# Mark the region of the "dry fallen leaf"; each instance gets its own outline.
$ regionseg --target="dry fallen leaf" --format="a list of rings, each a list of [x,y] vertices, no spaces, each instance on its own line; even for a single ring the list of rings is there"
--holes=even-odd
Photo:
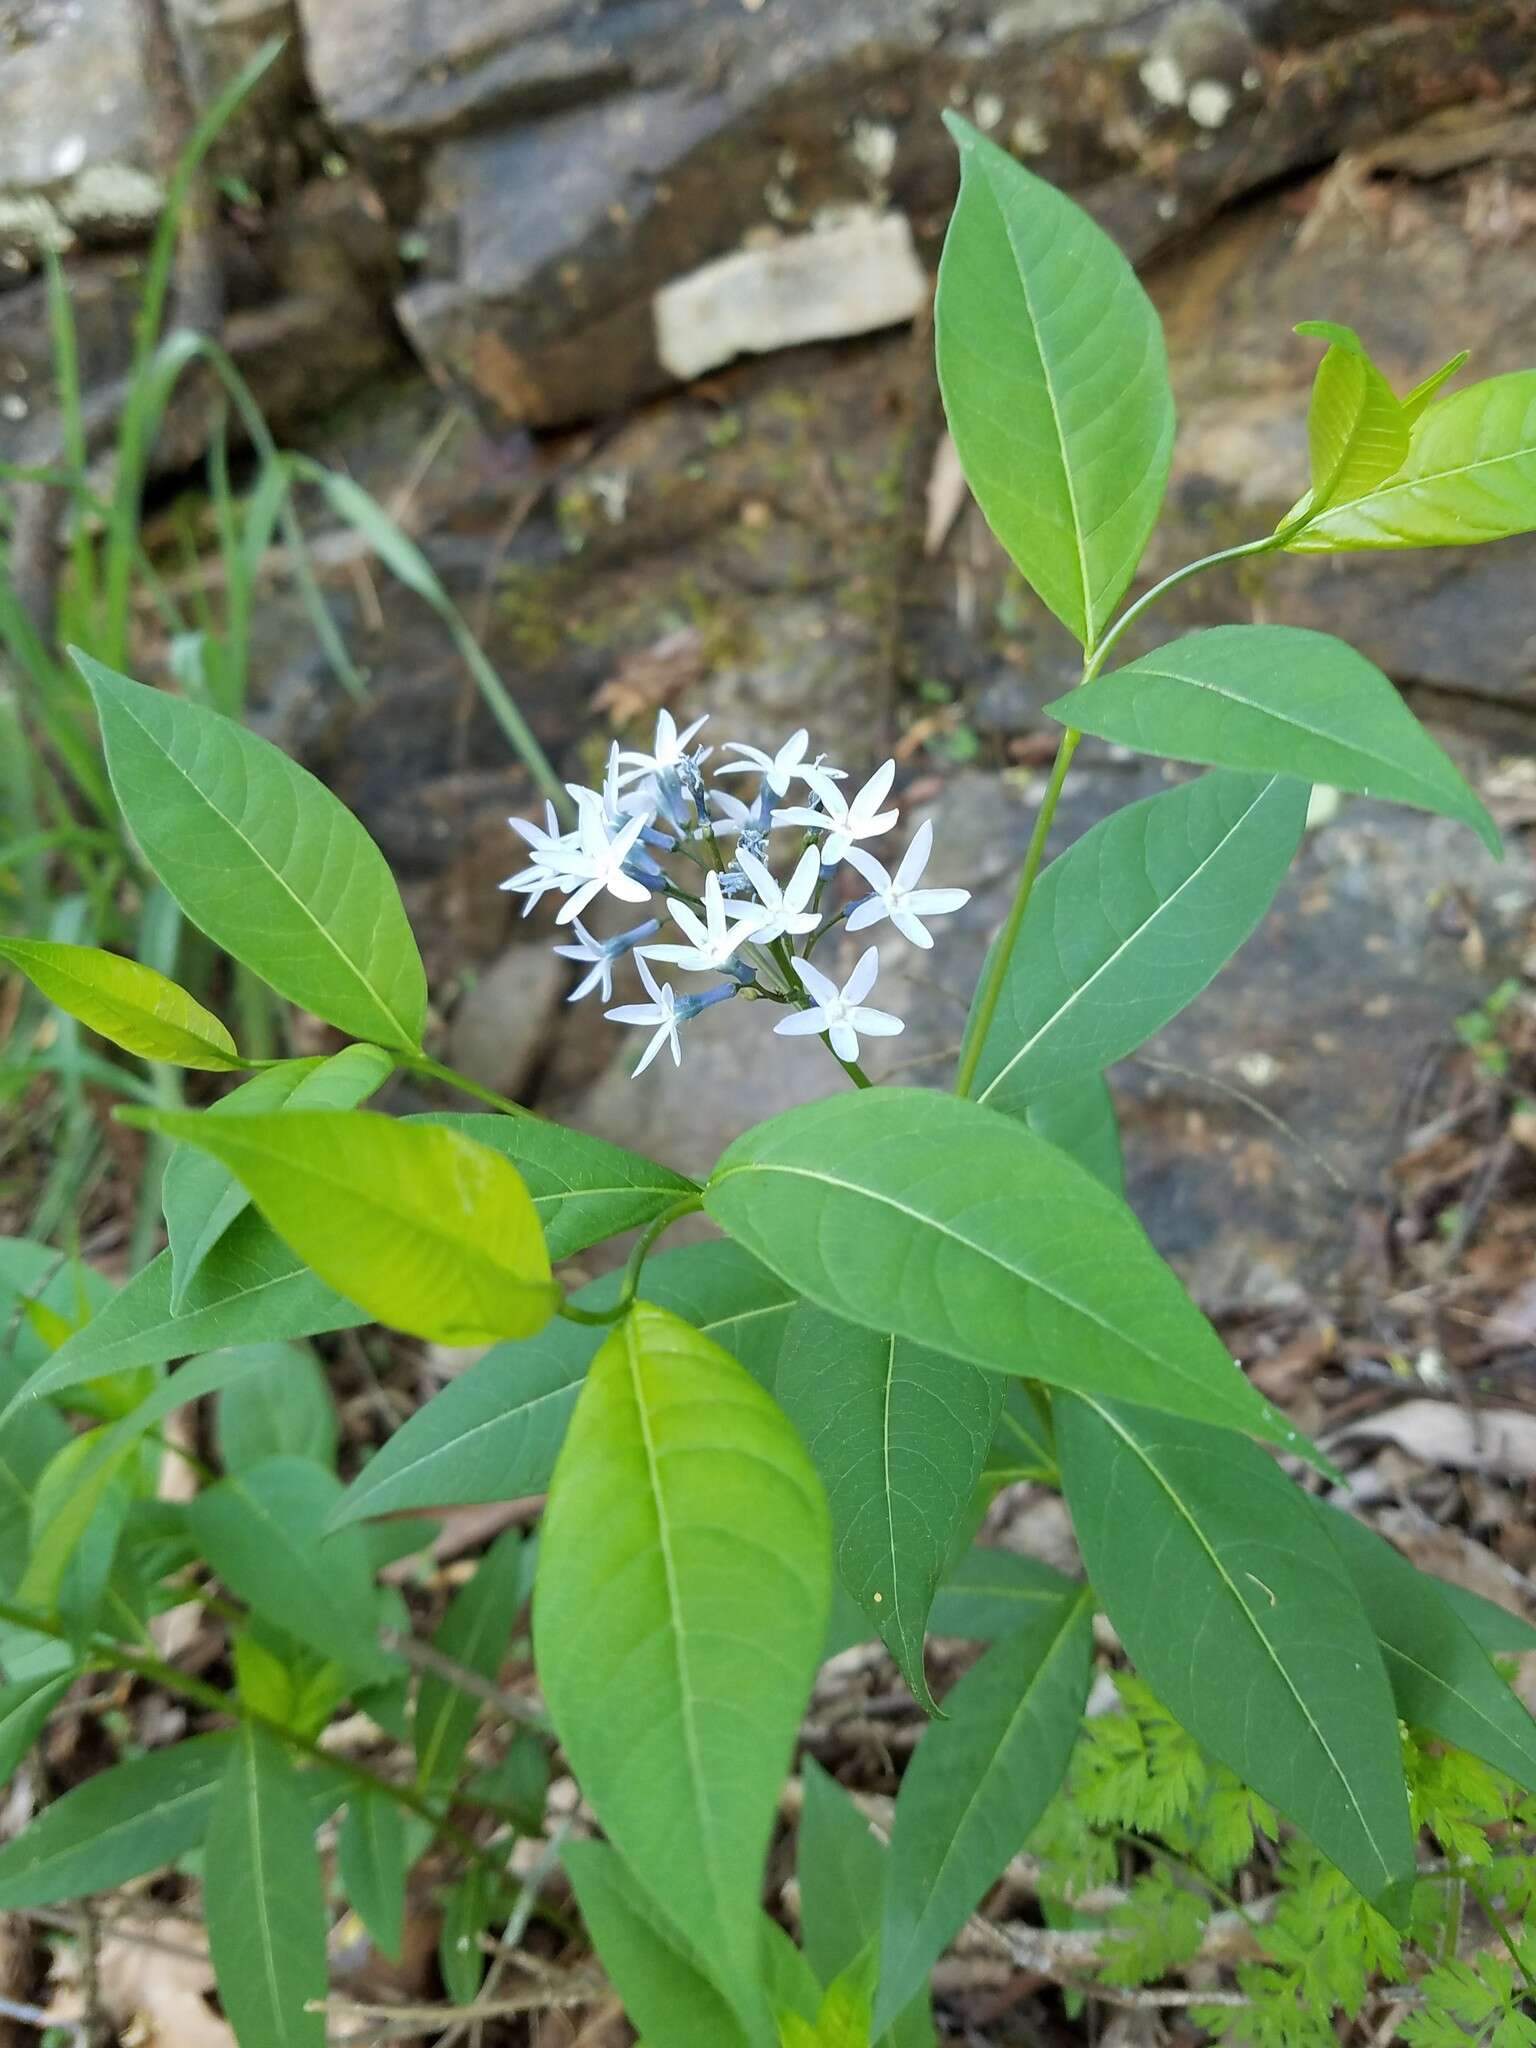
[[[649,648],[632,652],[622,657],[615,673],[593,694],[592,711],[605,715],[616,730],[650,715],[703,678],[706,666],[701,635],[695,628],[684,627],[667,634]]]
[[[1513,1408],[1486,1408],[1472,1412],[1447,1402],[1424,1399],[1411,1401],[1339,1429],[1333,1442],[1390,1442],[1427,1463],[1518,1478],[1536,1477],[1536,1414]]]
[[[206,1995],[214,1991],[214,1973],[205,1953],[198,1953],[202,1937],[185,1920],[169,1918],[143,1926],[141,1933],[164,1948],[110,1933],[103,1935],[98,1952],[98,1994],[101,2007],[121,2035],[134,2041],[137,2048],[238,2048],[231,2028],[209,2006]],[[85,2016],[79,1984],[72,1970],[53,1998],[49,2014],[60,2024],[76,2023]],[[73,1961],[74,1950],[59,1952]]]
[[[936,447],[927,486],[924,554],[931,559],[940,554],[966,502],[967,486],[954,441],[946,432]]]

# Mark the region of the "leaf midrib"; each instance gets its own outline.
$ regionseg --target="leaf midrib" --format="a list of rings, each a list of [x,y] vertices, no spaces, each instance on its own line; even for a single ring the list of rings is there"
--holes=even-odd
[[[1475,461],[1420,473],[1387,482],[1360,497],[1331,506],[1319,517],[1318,526],[1325,526],[1330,517],[1348,512],[1356,512],[1390,497],[1411,492],[1424,486],[1475,473],[1480,470],[1536,457],[1536,441],[1529,445],[1502,451],[1495,455],[1482,457]]]
[[[1218,842],[1186,876],[1171,895],[1160,900],[1151,914],[1101,963],[1033,1033],[975,1099],[982,1106],[1047,1032],[1059,1024],[1106,973],[1118,964],[1126,952],[1139,943],[1169,909],[1178,903],[1186,890],[1202,879],[1211,863],[1223,855],[1234,836],[1248,823],[1254,813],[1281,778],[1272,775]]]
[[[1256,1612],[1248,1605],[1225,1565],[1176,1490],[1145,1449],[1096,1398],[1081,1394],[1077,1395],[1141,1463],[1200,1546],[1301,1713],[1358,1820],[1365,1837],[1380,1864],[1387,1884],[1394,1882],[1392,1872],[1348,1778],[1310,1708],[1261,1625]]]
[[[1201,1395],[1226,1402],[1220,1392],[1184,1372],[1178,1362],[1147,1351],[1091,1307],[1074,1300],[1035,1275],[1009,1264],[996,1251],[967,1237],[931,1215],[902,1203],[888,1193],[799,1165],[759,1160],[728,1167],[714,1176],[710,1185],[716,1188],[742,1173],[774,1173],[810,1180],[891,1209],[969,1251],[1020,1284],[1035,1287],[1048,1298],[1089,1322],[1119,1343],[1135,1351],[1138,1357],[1168,1372]],[[927,1338],[948,1355],[963,1356],[935,1340]],[[1257,1416],[1242,1425],[1257,1432]]]
[[[146,1025],[201,1050],[211,1052],[229,1061],[238,1061],[238,1052],[233,1039],[218,1018],[173,984],[166,984],[181,1000],[189,1016],[212,1027],[213,1035],[205,1035],[192,1024],[149,1008],[121,992],[106,991],[50,954],[43,963],[54,978],[110,1009],[115,1009],[132,1024]],[[17,948],[0,945],[0,956],[10,957],[19,968],[23,963],[15,957]],[[124,960],[117,964],[128,969],[138,964]]]
[[[161,740],[140,720],[129,702],[116,696],[112,700],[181,779],[205,810],[226,825],[289,899],[314,931],[318,932],[387,1022],[400,1033],[400,1045],[419,1052],[419,1040],[322,922],[232,817],[218,809]]]

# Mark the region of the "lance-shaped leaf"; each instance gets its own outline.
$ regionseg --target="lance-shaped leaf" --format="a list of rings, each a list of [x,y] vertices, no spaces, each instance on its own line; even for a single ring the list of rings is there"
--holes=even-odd
[[[303,1344],[268,1343],[231,1347],[223,1356],[244,1362],[246,1370],[220,1394],[216,1407],[216,1436],[219,1460],[226,1473],[236,1473],[274,1455],[305,1457],[330,1470],[335,1464],[338,1430],[337,1416],[324,1368],[311,1349]]]
[[[698,1191],[695,1182],[623,1148],[539,1118],[437,1112],[408,1120],[447,1127],[502,1154],[515,1165],[531,1196],[553,1261],[569,1258],[595,1244],[648,1223],[683,1197]]]
[[[1401,401],[1404,414],[1411,426],[1430,405],[1446,382],[1458,372],[1469,359],[1470,351],[1461,350],[1409,392]]]
[[[1081,1166],[1013,1120],[966,1100],[926,1090],[883,1088],[825,1100],[779,1115],[745,1134],[725,1152],[705,1190],[706,1208],[715,1221],[806,1297],[868,1328],[897,1334],[988,1368],[1129,1398],[1259,1435],[1301,1454],[1304,1440],[1247,1382],[1127,1207]]]
[[[889,1855],[848,1793],[808,1755],[801,1764],[804,1804],[796,1845],[796,1870],[801,1898],[802,1934],[806,1956],[820,1983],[827,1988],[855,1973],[874,1983],[889,1875]],[[877,2039],[875,2048],[932,2048],[936,2038],[929,1996],[922,1989]]]
[[[912,1996],[963,1922],[1019,1849],[1061,1783],[1075,1741],[1088,1688],[1092,1650],[1091,1601],[1085,1593],[1059,1600],[1023,1628],[996,1641],[945,1699],[945,1719],[927,1727],[903,1778],[893,1824],[876,2022],[880,2026]]]
[[[123,678],[78,650],[74,655],[95,699],[112,787],[149,865],[194,924],[283,995],[352,1036],[406,1049],[419,1049],[425,1016],[425,975],[400,897],[384,858],[363,828],[325,786],[274,746],[222,715]]]
[[[163,1177],[161,1197],[173,1270],[172,1307],[179,1311],[203,1259],[250,1202],[250,1196],[220,1161],[193,1146],[174,1147]],[[393,1069],[391,1056],[373,1045],[353,1045],[328,1058],[286,1062],[259,1074],[210,1107],[212,1116],[284,1109],[346,1109],[358,1106],[378,1089]]]
[[[495,1680],[505,1656],[525,1588],[522,1542],[519,1532],[508,1529],[485,1554],[469,1583],[456,1595],[432,1643],[445,1658],[488,1681]],[[452,1789],[481,1705],[477,1698],[430,1670],[422,1675],[412,1725],[420,1788],[437,1794]]]
[[[970,1091],[977,1101],[1014,1114],[1072,1081],[1081,1082],[1136,1049],[1195,998],[1261,922],[1301,840],[1309,791],[1292,777],[1215,773],[1124,807],[1091,829],[1042,873],[1015,946]]]
[[[1057,1397],[1053,1404],[1064,1488],[1091,1581],[1132,1659],[1161,1700],[1204,1748],[1287,1815],[1388,1918],[1401,1914],[1413,1882],[1414,1856],[1392,1696],[1370,1621],[1311,1503],[1261,1450],[1198,1425],[1082,1397]]]
[[[772,2048],[776,2037],[765,2013],[746,2021],[725,1999],[687,1936],[635,1880],[613,1847],[588,1840],[566,1842],[561,1854],[582,1915],[605,1970],[621,1997],[627,2016],[653,2048],[685,2048],[685,2044],[708,2043],[710,2048]]]
[[[1335,502],[1286,543],[1295,552],[1410,548],[1481,543],[1536,529],[1536,370],[1506,374],[1470,386],[1424,409],[1413,425],[1406,459],[1392,476],[1352,500]]]
[[[338,1872],[349,1902],[382,1954],[396,1962],[400,1960],[410,1852],[402,1807],[384,1792],[360,1787],[349,1789],[347,1811],[337,1841]]]
[[[1323,1525],[1341,1555],[1379,1640],[1400,1717],[1485,1761],[1528,1789],[1536,1790],[1536,1722],[1432,1579],[1421,1573],[1382,1538],[1345,1514],[1322,1511]]]
[[[467,1345],[532,1334],[548,1320],[558,1299],[536,1215],[520,1176],[502,1156],[450,1130],[400,1122],[372,1111],[287,1111],[234,1116],[148,1111],[125,1112],[125,1119],[197,1145],[222,1162],[244,1185],[274,1230],[321,1278],[356,1301],[376,1320],[444,1344]]]
[[[202,1842],[215,1791],[232,1749],[231,1735],[199,1736],[132,1759],[86,1780],[42,1811],[22,1833],[0,1847],[0,1910],[39,1906],[109,1890],[175,1861]]]
[[[480,1504],[546,1491],[581,1383],[600,1341],[599,1331],[555,1318],[534,1339],[496,1346],[398,1429],[354,1481],[336,1518],[340,1522],[422,1508]],[[796,1301],[793,1292],[735,1243],[720,1241],[676,1248],[646,1262],[646,1291],[656,1305],[671,1310],[734,1355],[766,1389],[770,1385],[780,1340]],[[575,1292],[573,1302],[589,1309],[611,1308],[617,1294],[617,1277],[609,1275]]]
[[[1129,583],[1158,514],[1172,455],[1174,415],[1161,324],[1127,260],[1084,211],[954,115],[945,118],[960,149],[962,184],[940,265],[936,317],[937,371],[951,431],[967,481],[993,530],[1030,584],[1080,642],[1094,645]]]
[[[38,940],[0,939],[0,956],[20,969],[50,1001],[103,1037],[136,1056],[196,1069],[227,1070],[241,1065],[237,1045],[222,1022],[166,976],[136,961],[95,947]]]
[[[533,1622],[540,1674],[555,1729],[603,1828],[636,1877],[708,1956],[720,1987],[738,2007],[756,1981],[759,1888],[778,1790],[821,1648],[831,1587],[828,1522],[823,1492],[790,1423],[734,1359],[666,1311],[640,1303],[618,1326],[594,1359],[557,1466],[542,1532]]]
[[[364,1313],[323,1284],[254,1212],[239,1217],[201,1266],[179,1314],[171,1308],[172,1266],[169,1252],[162,1253],[128,1283],[30,1379],[0,1417],[1,1424],[20,1402],[63,1391],[110,1373],[260,1339],[300,1337],[353,1326],[369,1320]]]
[[[935,1711],[924,1670],[923,1643],[930,1604],[966,1514],[996,1425],[1004,1384],[999,1376],[894,1335],[868,1330],[807,1305],[790,1320],[780,1361],[775,1396],[800,1432],[828,1494],[836,1565],[843,1584],[868,1615],[924,1710]]]
[[[204,1557],[227,1586],[257,1614],[368,1682],[389,1677],[391,1669],[376,1641],[373,1572],[364,1534],[356,1528],[329,1529],[328,1522],[342,1494],[338,1480],[306,1458],[275,1457],[202,1490],[188,1506],[188,1520]]]
[[[1337,501],[1359,497],[1394,473],[1408,456],[1409,424],[1406,411],[1352,329],[1317,321],[1298,324],[1297,333],[1325,340],[1329,345],[1316,373],[1308,417],[1311,488],[1305,511],[1309,517]]]
[[[1077,1593],[1075,1583],[1046,1563],[995,1545],[974,1544],[954,1569],[946,1574],[934,1603],[930,1623],[931,1633],[990,1642],[1028,1627]]]
[[[1335,637],[1302,628],[1275,626],[1223,626],[1188,635],[1046,707],[1070,726],[1148,753],[1229,768],[1294,777],[1442,813],[1469,825],[1498,856],[1499,835],[1489,815],[1446,754],[1416,720],[1386,676],[1362,655]]]
[[[306,2009],[325,1997],[327,1987],[325,1895],[314,1839],[315,1822],[303,1782],[277,1738],[248,1721],[235,1732],[232,1751],[213,1806],[203,1864],[203,1899],[211,1953],[221,2002],[239,2042],[262,2048],[323,2048],[326,2033],[323,2013]]]
[[[75,1674],[67,1671],[61,1677],[31,1678],[0,1685],[0,1783],[9,1783],[20,1764],[49,1721],[55,1707],[72,1686]]]
[[[1035,1134],[1066,1152],[1118,1196],[1125,1193],[1124,1167],[1118,1120],[1109,1087],[1101,1074],[1090,1074],[1032,1098],[1024,1110],[1024,1121]]]

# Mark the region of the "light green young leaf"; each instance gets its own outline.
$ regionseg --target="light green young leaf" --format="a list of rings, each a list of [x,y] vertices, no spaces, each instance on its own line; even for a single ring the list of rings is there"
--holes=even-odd
[[[553,1261],[562,1260],[618,1234],[644,1225],[697,1188],[694,1182],[618,1146],[541,1119],[477,1114],[435,1113],[408,1121],[446,1126],[510,1159],[527,1185]]]
[[[1014,1115],[1067,1083],[1082,1083],[1145,1042],[1199,995],[1264,917],[1302,838],[1309,792],[1306,783],[1287,777],[1216,772],[1126,806],[1091,829],[1042,873],[1019,935],[970,1091],[977,1101]]]
[[[241,1065],[237,1045],[221,1021],[166,976],[132,959],[90,946],[22,939],[0,940],[0,956],[21,970],[51,1002],[115,1045],[137,1056],[195,1069],[227,1070]]]
[[[154,1111],[124,1112],[124,1120],[197,1144],[234,1172],[278,1235],[330,1285],[345,1290],[375,1319],[430,1340],[462,1346],[533,1334],[547,1322],[559,1298],[532,1203],[518,1174],[500,1155],[453,1132],[362,1111],[288,1111],[234,1116]]]
[[[361,1787],[349,1791],[347,1811],[337,1841],[339,1875],[348,1900],[382,1954],[394,1962],[400,1959],[403,1933],[406,1881],[409,1869],[409,1855],[401,1807],[384,1793]]]
[[[1458,372],[1469,359],[1470,351],[1461,350],[1405,396],[1400,403],[1410,427],[1429,406],[1446,382]]]
[[[1101,1074],[1093,1074],[1034,1096],[1024,1110],[1024,1121],[1033,1133],[1067,1153],[1117,1196],[1125,1195],[1124,1167],[1117,1116],[1109,1087]]]
[[[1312,483],[1306,510],[1309,518],[1336,501],[1358,498],[1396,472],[1408,455],[1410,422],[1389,384],[1352,330],[1323,322],[1303,322],[1296,331],[1330,343],[1316,374],[1307,421]]]
[[[507,1651],[515,1619],[524,1598],[524,1565],[521,1535],[515,1530],[504,1531],[481,1560],[468,1584],[457,1594],[433,1640],[435,1650],[488,1681],[495,1680]],[[419,1789],[436,1794],[451,1791],[480,1709],[480,1702],[429,1670],[423,1674],[417,1696],[413,1727]]]
[[[113,790],[149,864],[194,924],[283,995],[354,1037],[412,1051],[420,1048],[426,1001],[425,973],[395,884],[381,853],[361,826],[323,784],[269,743],[218,714],[124,678],[77,650],[73,657],[93,692]]]
[[[901,1337],[870,1331],[806,1304],[791,1317],[784,1339],[775,1396],[800,1433],[829,1497],[835,1562],[842,1582],[869,1617],[925,1712],[936,1711],[924,1669],[923,1644],[930,1604],[969,1506],[997,1422],[1004,1386],[1001,1377]]]
[[[1043,1562],[995,1545],[976,1544],[944,1579],[937,1594],[930,1619],[930,1633],[990,1642],[1032,1626],[1045,1613],[1056,1609],[1079,1590],[1071,1579]]]
[[[1536,1790],[1536,1722],[1431,1578],[1419,1572],[1385,1540],[1345,1514],[1321,1510],[1323,1525],[1339,1552],[1379,1641],[1399,1714],[1404,1721],[1437,1736],[1502,1771],[1528,1790]]]
[[[2,1426],[19,1399],[30,1401],[70,1389],[107,1374],[254,1340],[299,1337],[355,1326],[369,1319],[310,1272],[257,1214],[242,1215],[206,1258],[178,1315],[170,1306],[172,1267],[168,1251],[151,1262],[31,1377],[0,1418]]]
[[[227,1474],[238,1473],[271,1456],[305,1457],[328,1470],[334,1469],[337,1438],[337,1415],[323,1367],[307,1344],[269,1343],[233,1347],[222,1355],[243,1367],[236,1379],[220,1393],[216,1411],[216,1434],[220,1463]]]
[[[797,1841],[796,1870],[801,1896],[802,1937],[807,1958],[821,1985],[828,1988],[852,1971],[874,1975],[886,1902],[889,1856],[846,1791],[808,1755],[802,1760],[803,1810]],[[929,1996],[921,1989],[908,2006],[877,2039],[876,2048],[933,2048],[936,2039]]]
[[[1286,544],[1295,552],[1426,547],[1483,543],[1536,529],[1536,370],[1498,376],[1460,391],[1424,410],[1414,423],[1405,461],[1390,478],[1352,500],[1336,502]]]
[[[1157,516],[1168,476],[1175,427],[1162,328],[1128,261],[1084,211],[953,114],[945,116],[960,151],[962,184],[940,265],[936,318],[937,368],[949,424],[967,481],[994,532],[1034,589],[1080,643],[1095,644],[1130,582]]]
[[[593,1362],[556,1468],[541,1538],[533,1617],[539,1669],[555,1730],[605,1831],[641,1884],[695,1939],[732,2004],[749,2012],[756,1994],[758,1893],[777,1794],[824,1638],[831,1576],[827,1511],[819,1483],[788,1421],[730,1354],[665,1311],[640,1303],[605,1342]]]
[[[353,1482],[337,1518],[339,1523],[419,1508],[481,1504],[546,1491],[577,1395],[601,1333],[557,1317],[533,1339],[498,1346],[443,1389],[395,1433]],[[793,1292],[747,1253],[727,1240],[676,1248],[646,1262],[646,1290],[656,1305],[671,1310],[726,1349],[769,1390],[783,1331],[796,1302]],[[617,1297],[617,1277],[608,1275],[573,1294],[574,1303],[590,1309],[608,1308]]]
[[[605,1971],[624,2002],[625,2012],[650,2048],[769,2048],[775,2038],[760,2014],[749,2024],[733,2010],[711,1980],[706,1966],[684,1934],[635,1880],[613,1847],[593,1840],[566,1842],[561,1855],[582,1915]]]
[[[1299,1826],[1369,1901],[1390,1918],[1404,1910],[1413,1879],[1414,1857],[1393,1700],[1371,1625],[1312,1504],[1261,1450],[1196,1424],[1074,1395],[1053,1402],[1064,1488],[1089,1576],[1134,1663],[1159,1697],[1201,1746]]]
[[[208,1563],[234,1594],[260,1615],[327,1658],[340,1659],[355,1677],[376,1682],[390,1675],[390,1665],[375,1641],[373,1575],[364,1536],[356,1527],[330,1531],[329,1520],[341,1496],[340,1483],[307,1458],[275,1457],[201,1491],[186,1509],[192,1531]]]
[[[1306,1454],[1301,1435],[1249,1385],[1125,1205],[1071,1159],[1011,1119],[966,1100],[925,1090],[882,1088],[829,1099],[790,1111],[755,1127],[726,1150],[705,1190],[706,1209],[717,1223],[810,1300],[868,1328],[889,1331],[999,1372],[1041,1378],[1208,1419]]]
[[[1092,1655],[1091,1603],[1085,1592],[1060,1602],[1022,1629],[996,1641],[946,1698],[944,1719],[926,1728],[901,1783],[892,1832],[876,2023],[882,2025],[923,1985],[932,1966],[1043,1813],[1065,1774],[1086,1699]]]
[[[1188,635],[1046,707],[1052,716],[1083,731],[1153,754],[1252,772],[1291,776],[1438,812],[1468,824],[1496,856],[1501,852],[1497,828],[1447,755],[1418,723],[1386,676],[1357,651],[1331,635],[1285,626],[1222,626]]]
[[[231,1752],[233,1737],[224,1733],[197,1737],[139,1756],[89,1778],[42,1811],[22,1833],[0,1847],[0,1911],[69,1901],[114,1888],[170,1863],[194,1849],[203,1839],[214,1794]]]
[[[179,1312],[203,1259],[250,1202],[250,1196],[220,1161],[190,1145],[174,1147],[163,1177],[161,1197],[173,1267],[172,1307]],[[394,1064],[389,1054],[372,1045],[354,1045],[327,1059],[291,1060],[257,1075],[209,1108],[209,1115],[242,1114],[286,1108],[351,1109],[364,1101],[388,1078]]]
[[[315,1821],[303,1782],[277,1738],[248,1721],[234,1731],[232,1752],[214,1800],[203,1861],[203,1904],[220,2001],[242,2048],[325,2048],[324,2015],[305,2007],[326,1997],[327,1983],[325,1898],[314,1836]]]

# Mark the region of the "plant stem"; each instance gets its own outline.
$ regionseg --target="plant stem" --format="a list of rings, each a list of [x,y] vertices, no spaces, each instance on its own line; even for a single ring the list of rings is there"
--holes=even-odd
[[[509,1116],[539,1120],[538,1113],[527,1107],[484,1087],[453,1069],[422,1054],[402,1052],[392,1048],[384,1048],[392,1053],[407,1070],[443,1083],[486,1104]]]
[[[628,1313],[635,1300],[644,1261],[656,1242],[672,1224],[689,1214],[699,1211],[703,1207],[701,1194],[693,1193],[679,1199],[651,1221],[642,1232],[632,1249],[623,1272],[618,1299],[609,1310],[588,1310],[565,1300],[558,1312],[563,1318],[585,1325],[604,1326],[617,1323]]]
[[[1038,875],[1067,774],[1082,734],[1070,726],[1064,731],[1035,824],[1008,917],[991,952],[958,1067],[954,1093],[968,1096],[1000,999],[1009,964]],[[1161,598],[1202,571],[1240,559],[1269,553],[1281,545],[1281,537],[1272,534],[1216,552],[1178,569],[1146,592],[1119,617],[1096,647],[1085,650],[1084,664],[1077,688],[1092,682],[1125,632]]]

